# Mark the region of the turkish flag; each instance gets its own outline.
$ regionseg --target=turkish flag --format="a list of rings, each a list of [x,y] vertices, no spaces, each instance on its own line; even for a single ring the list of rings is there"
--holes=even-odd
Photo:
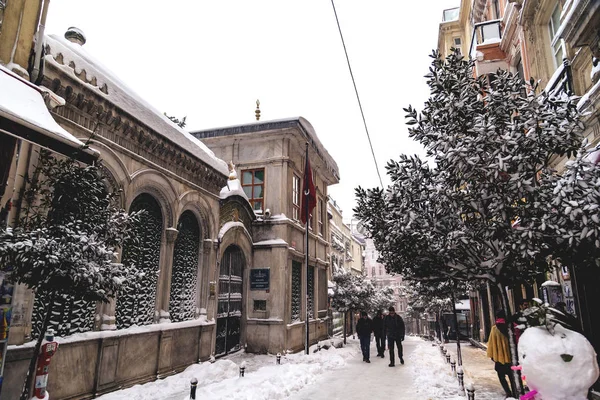
[[[313,175],[308,156],[308,152],[307,150],[306,159],[304,177],[302,196],[301,211],[301,220],[304,225],[307,221],[308,217],[316,205],[317,200],[316,197],[316,192],[313,180]]]

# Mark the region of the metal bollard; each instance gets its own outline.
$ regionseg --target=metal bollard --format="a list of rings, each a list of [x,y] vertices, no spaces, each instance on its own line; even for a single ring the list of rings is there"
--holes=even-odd
[[[461,393],[464,393],[465,390],[464,385],[464,374],[463,370],[461,366],[460,365],[457,369],[457,375],[459,383],[459,388]]]
[[[449,363],[450,363],[451,356],[450,354],[446,354],[446,362]]]
[[[276,364],[279,365],[281,364],[281,353],[277,353],[276,358]]]
[[[245,361],[244,361],[240,364],[239,371],[240,377],[244,377],[246,365]]]
[[[455,375],[456,377],[456,363],[453,359],[450,363],[452,372],[454,377]]]
[[[196,398],[196,392],[198,381],[196,378],[192,378],[190,381],[190,397],[189,395],[190,400],[195,400]]]
[[[466,386],[466,389],[468,400],[475,400],[475,388],[474,388],[472,383],[469,382]]]

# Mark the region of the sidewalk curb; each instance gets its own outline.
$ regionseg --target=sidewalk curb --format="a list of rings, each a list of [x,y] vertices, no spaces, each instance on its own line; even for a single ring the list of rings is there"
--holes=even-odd
[[[478,341],[475,340],[471,338],[469,338],[469,340],[470,344],[478,348],[483,350],[487,350],[487,345]]]

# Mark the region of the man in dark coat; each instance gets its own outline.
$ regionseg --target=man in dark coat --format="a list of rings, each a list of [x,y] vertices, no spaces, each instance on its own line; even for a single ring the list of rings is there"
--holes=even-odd
[[[375,338],[377,350],[377,356],[383,358],[384,358],[385,345],[384,324],[384,316],[382,310],[378,310],[376,315],[374,318],[372,323],[373,327],[373,331]]]
[[[363,361],[369,363],[370,363],[370,339],[372,330],[372,320],[368,316],[366,312],[361,312],[361,317],[357,323],[356,327],[356,331],[360,340],[361,349],[363,356]]]
[[[395,356],[394,347],[397,346],[398,350],[398,354],[401,364],[404,364],[402,342],[405,337],[405,327],[403,319],[395,313],[394,307],[390,307],[388,315],[384,318],[384,331],[387,338],[389,354],[390,354],[390,362],[389,367],[395,367]]]

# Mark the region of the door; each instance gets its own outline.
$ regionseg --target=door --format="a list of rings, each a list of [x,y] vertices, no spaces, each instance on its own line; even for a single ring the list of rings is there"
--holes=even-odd
[[[240,349],[241,318],[242,316],[242,296],[243,280],[242,275],[244,268],[244,258],[241,250],[238,246],[231,245],[226,250],[224,254],[220,265],[217,319],[216,355],[223,355]]]

